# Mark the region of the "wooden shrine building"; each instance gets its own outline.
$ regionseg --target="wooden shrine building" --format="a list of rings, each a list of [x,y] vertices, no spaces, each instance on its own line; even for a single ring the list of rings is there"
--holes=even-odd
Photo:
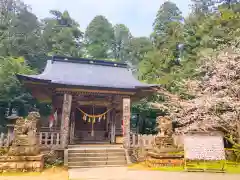
[[[24,86],[31,91],[32,95],[40,101],[46,101],[51,102],[54,110],[58,115],[60,122],[54,125],[55,130],[58,130],[60,135],[60,145],[64,150],[69,144],[96,143],[123,143],[127,148],[130,135],[130,106],[131,102],[139,99],[151,93],[153,85],[145,84],[135,79],[132,74],[128,69],[126,64],[106,61],[67,57],[54,56],[51,60],[48,60],[44,71],[38,75],[22,75],[18,74],[17,76]]]

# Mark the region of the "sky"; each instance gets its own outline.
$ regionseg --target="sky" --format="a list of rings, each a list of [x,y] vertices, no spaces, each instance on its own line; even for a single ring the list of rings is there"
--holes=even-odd
[[[41,19],[49,16],[49,10],[58,10],[62,11],[67,10],[72,18],[76,20],[80,25],[80,30],[84,31],[93,18],[97,15],[102,15],[106,17],[113,25],[121,23],[126,25],[130,30],[133,36],[149,36],[152,31],[152,25],[158,10],[161,5],[165,0],[22,0],[31,7],[33,12]],[[183,13],[184,17],[188,15],[190,11],[189,6],[191,0],[172,0],[172,2],[176,3],[179,8]]]

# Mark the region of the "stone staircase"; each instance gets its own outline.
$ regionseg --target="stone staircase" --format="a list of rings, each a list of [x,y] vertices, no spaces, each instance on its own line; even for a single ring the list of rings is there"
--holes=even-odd
[[[124,148],[120,147],[102,146],[82,147],[85,145],[77,145],[80,147],[71,147],[71,145],[68,149],[68,168],[85,168],[98,167],[119,166],[123,166],[127,164],[127,161]]]

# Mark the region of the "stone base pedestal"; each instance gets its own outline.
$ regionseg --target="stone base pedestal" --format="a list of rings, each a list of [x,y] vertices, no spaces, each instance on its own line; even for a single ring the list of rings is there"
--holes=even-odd
[[[43,155],[39,155],[37,156],[0,156],[0,172],[6,171],[7,172],[18,172],[27,171],[36,172],[40,172],[42,171],[44,166],[44,162]]]
[[[184,160],[182,159],[171,159],[173,158],[165,159],[157,159],[149,157],[150,158],[147,158],[146,162],[145,162],[148,167],[160,167],[165,166],[170,167],[179,166],[183,166],[184,164]]]
[[[32,156],[36,156],[40,154],[40,152],[39,145],[33,145],[31,146],[14,146],[10,147],[8,154],[8,155],[13,156],[23,156],[27,155]]]
[[[184,163],[183,155],[177,154],[161,153],[148,152],[148,154],[146,159],[146,163],[149,167],[153,167],[170,166],[168,167],[177,166],[182,166]]]
[[[172,137],[156,137],[155,140],[156,147],[157,146],[161,148],[165,147],[166,148],[170,147],[174,147],[173,143],[174,141]]]

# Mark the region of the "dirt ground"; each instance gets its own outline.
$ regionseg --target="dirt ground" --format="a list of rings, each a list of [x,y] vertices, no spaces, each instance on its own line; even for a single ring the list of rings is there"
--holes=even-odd
[[[41,173],[17,173],[11,174],[5,173],[1,176],[0,174],[0,180],[68,180],[68,173],[67,169],[61,168],[52,168],[50,169],[45,170]]]
[[[69,176],[71,180],[161,180],[165,179],[170,180],[214,180],[238,180],[240,179],[240,175],[233,174],[215,173],[200,173],[178,172],[166,172],[160,171],[138,170],[131,170],[125,167],[109,167],[107,168],[94,168],[82,169],[84,168],[78,169],[71,169],[69,172]]]
[[[240,175],[234,174],[228,174],[206,173],[197,173],[175,172],[148,171],[143,169],[134,170],[123,167],[113,167],[111,168],[102,168],[74,169],[70,170],[69,175],[67,170],[62,168],[54,168],[46,170],[42,173],[8,174],[3,175],[5,176],[0,176],[0,180],[69,180],[67,179],[76,180],[133,180],[157,180],[161,179],[176,180],[176,179],[181,180],[211,180],[215,179],[220,180],[240,180]]]

